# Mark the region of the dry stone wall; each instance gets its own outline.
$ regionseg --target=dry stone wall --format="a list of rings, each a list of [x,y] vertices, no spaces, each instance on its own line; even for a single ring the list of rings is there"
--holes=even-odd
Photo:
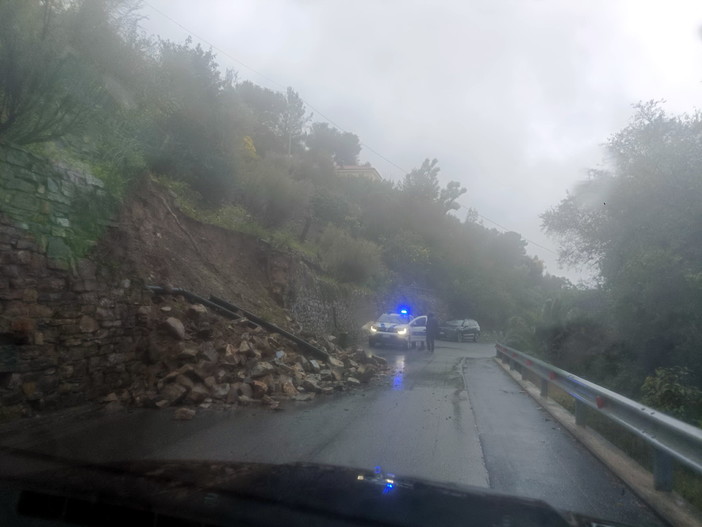
[[[83,257],[95,242],[100,231],[109,225],[110,200],[100,181],[87,174],[61,167],[21,150],[2,145],[0,149],[0,419],[30,414],[36,411],[71,406],[96,398],[126,385],[142,366],[134,349],[137,329],[134,324],[137,308],[146,301],[143,285],[126,277],[119,276],[114,262],[97,262]]]
[[[349,344],[360,343],[365,336],[362,325],[377,316],[377,294],[370,291],[340,285],[324,279],[319,270],[315,271],[311,265],[289,254],[270,249],[267,256],[270,287],[272,296],[291,313],[293,317],[300,325],[303,331],[311,334],[332,335],[339,337],[341,341]]]
[[[395,310],[399,305],[410,306],[415,316],[433,312],[444,318],[447,311],[442,301],[431,292],[407,285],[393,288],[388,287],[375,291],[341,284],[322,278],[323,274],[301,260],[279,252],[271,252],[268,259],[269,275],[274,296],[280,298],[305,331],[317,334],[329,334],[346,339],[349,344],[356,345],[361,344],[367,339],[367,329],[363,326],[374,320],[382,313]]]

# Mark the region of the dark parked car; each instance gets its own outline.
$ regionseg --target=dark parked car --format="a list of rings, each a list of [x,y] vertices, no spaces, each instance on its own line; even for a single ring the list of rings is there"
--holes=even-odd
[[[465,340],[469,340],[473,342],[477,342],[480,335],[480,327],[477,321],[470,319],[464,319],[460,320],[451,320],[440,325],[439,332],[439,338],[443,340],[454,340],[460,342]]]

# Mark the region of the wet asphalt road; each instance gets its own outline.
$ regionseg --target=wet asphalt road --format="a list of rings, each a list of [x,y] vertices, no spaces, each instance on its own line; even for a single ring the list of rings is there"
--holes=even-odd
[[[303,461],[367,468],[381,466],[383,471],[439,481],[490,487],[508,493],[542,499],[556,507],[635,525],[662,525],[650,511],[613,475],[558,424],[495,363],[492,344],[438,342],[433,356],[424,351],[373,350],[386,358],[393,372],[378,384],[346,394],[324,397],[310,403],[287,403],[281,413],[259,408],[244,408],[229,412],[200,411],[193,421],[173,421],[172,412],[142,410],[45,428],[41,427],[0,439],[3,444],[64,458],[93,462],[139,459],[204,459],[277,463]]]

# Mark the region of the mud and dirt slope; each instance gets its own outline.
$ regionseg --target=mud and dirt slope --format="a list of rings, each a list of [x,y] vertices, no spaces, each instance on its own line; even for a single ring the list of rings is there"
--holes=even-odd
[[[268,261],[271,249],[265,242],[254,237],[198,222],[180,212],[167,190],[148,182],[142,185],[125,203],[115,224],[106,235],[98,250],[99,256],[149,284],[179,287],[206,296],[213,294],[231,301],[259,315],[267,315],[283,326],[290,322],[280,304],[274,300],[268,270]]]

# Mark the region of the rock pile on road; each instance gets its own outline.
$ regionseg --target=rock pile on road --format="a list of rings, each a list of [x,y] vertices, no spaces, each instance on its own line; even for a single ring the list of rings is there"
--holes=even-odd
[[[143,381],[135,383],[123,392],[110,394],[105,399],[108,410],[116,410],[124,405],[159,408],[177,407],[174,419],[191,419],[195,414],[194,408],[205,408],[250,405],[262,405],[276,409],[283,400],[309,401],[318,395],[347,390],[368,382],[386,370],[386,361],[363,350],[345,350],[334,344],[334,337],[319,337],[308,340],[310,344],[329,353],[326,360],[310,358],[295,344],[244,319],[230,320],[212,312],[200,304],[189,304],[180,296],[157,296],[152,306],[140,307],[138,325],[144,330],[136,351],[142,355],[146,370]]]

